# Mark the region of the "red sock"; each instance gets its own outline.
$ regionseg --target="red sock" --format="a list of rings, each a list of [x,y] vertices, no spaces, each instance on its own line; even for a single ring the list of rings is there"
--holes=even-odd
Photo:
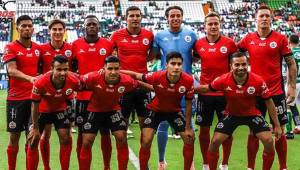
[[[129,157],[129,153],[128,144],[122,145],[118,144],[116,145],[117,149],[117,153],[118,165],[118,169],[121,170],[127,170],[127,168]]]
[[[70,157],[72,149],[72,137],[70,137],[69,142],[67,145],[60,145],[60,158],[61,170],[68,170],[69,168],[70,161]]]
[[[231,151],[231,149],[233,138],[231,135],[230,137],[225,140],[222,144],[223,150],[223,156],[222,165],[228,165],[228,162]]]
[[[79,169],[80,170],[90,170],[91,161],[92,159],[92,155],[91,148],[86,148],[82,147],[80,154]]]
[[[49,141],[44,139],[40,139],[40,151],[42,159],[44,166],[44,170],[50,170],[49,161],[50,163],[50,148]]]
[[[104,165],[104,169],[107,170],[105,169],[110,169],[110,163],[112,151],[112,147],[110,135],[104,134],[106,135],[102,135],[101,133],[101,147],[103,159]]]
[[[25,149],[25,155],[27,155],[28,145],[27,141],[25,144],[24,151]],[[26,170],[28,170],[29,169],[27,159],[25,157],[26,166]]]
[[[146,170],[148,163],[148,161],[150,157],[150,148],[147,148],[141,147],[139,153],[140,169],[141,170]]]
[[[26,160],[27,158],[28,165],[28,169],[31,170],[37,170],[39,161],[39,153],[38,148],[32,149],[33,148],[28,148],[27,153]]]
[[[202,155],[203,160],[203,164],[208,164],[207,155],[208,148],[210,143],[210,127],[200,127],[200,131],[199,138],[200,147]]]
[[[217,168],[218,161],[219,157],[219,153],[218,152],[214,152],[208,151],[207,153],[207,157],[209,165],[210,170],[216,170]]]
[[[269,153],[265,151],[263,153],[263,170],[271,170],[272,165],[274,160],[274,157],[275,153],[273,149],[273,152],[269,152]]]
[[[256,155],[258,151],[259,147],[259,142],[258,138],[256,138],[253,134],[249,134],[248,137],[247,151],[248,155],[247,154],[248,158],[248,168],[255,169],[255,163]]]
[[[16,147],[11,146],[7,146],[7,150],[8,166],[8,170],[15,170],[16,168],[16,160],[19,148],[19,146],[14,146]]]
[[[194,145],[192,144],[184,144],[183,150],[184,162],[184,170],[189,170],[191,169],[192,161],[193,163],[194,149]]]
[[[76,149],[77,156],[78,162],[80,162],[80,158],[82,143],[82,135],[80,132],[78,135]]]
[[[279,140],[275,141],[275,147],[278,157],[279,164],[280,166],[280,170],[285,169],[287,169],[287,163],[286,165],[287,155],[287,141],[285,135],[282,135]]]

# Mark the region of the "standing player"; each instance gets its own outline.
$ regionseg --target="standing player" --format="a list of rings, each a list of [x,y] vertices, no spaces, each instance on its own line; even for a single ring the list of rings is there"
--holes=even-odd
[[[232,55],[230,64],[231,68],[231,72],[222,75],[208,85],[201,85],[195,88],[195,91],[204,92],[219,91],[223,92],[227,102],[225,113],[226,117],[222,118],[216,126],[214,135],[208,151],[209,170],[216,170],[219,156],[219,146],[229,137],[230,137],[236,128],[241,125],[248,125],[251,130],[255,133],[255,136],[261,140],[264,146],[263,157],[263,170],[270,170],[272,166],[275,152],[274,149],[272,135],[268,124],[263,117],[260,112],[256,107],[257,96],[260,96],[264,101],[268,110],[268,112],[274,124],[274,132],[277,140],[280,138],[282,131],[278,120],[275,106],[271,98],[271,94],[263,79],[257,75],[248,71],[248,59],[245,54],[238,52]]]
[[[272,14],[271,9],[266,6],[260,6],[257,10],[256,14],[257,32],[249,33],[239,42],[238,47],[243,51],[248,51],[250,58],[251,72],[260,75],[265,80],[270,92],[278,113],[278,119],[284,132],[284,126],[287,122],[286,108],[286,99],[283,87],[283,80],[281,71],[282,67],[282,59],[284,59],[288,67],[287,98],[287,103],[291,102],[295,99],[296,81],[296,66],[295,61],[292,56],[292,52],[288,47],[288,41],[286,37],[275,31],[271,30]],[[275,148],[277,152],[280,166],[280,169],[287,169],[286,161],[287,157],[287,143],[285,135],[282,135],[275,143]],[[254,169],[255,165],[255,160],[259,145],[258,139],[251,133],[248,138],[248,169]],[[266,113],[266,105],[261,99],[257,105],[264,116]]]
[[[129,70],[145,74],[148,72],[147,67],[147,61],[149,61],[148,54],[149,49],[152,45],[153,39],[153,33],[141,27],[141,23],[142,17],[141,11],[137,6],[132,6],[126,9],[126,16],[127,28],[121,29],[113,33],[111,39],[117,49],[118,56],[120,59],[120,63],[121,69],[125,70]],[[134,114],[134,110],[136,110],[138,116],[140,128],[142,127],[142,124],[147,113],[146,105],[149,100],[149,94],[141,89],[137,89],[136,91],[131,92],[124,95],[121,100],[122,114],[123,114],[127,123],[131,113]]]
[[[71,44],[64,42],[64,36],[66,29],[65,30],[66,25],[63,21],[58,19],[53,19],[55,20],[50,21],[48,27],[50,35],[50,42],[45,44],[41,45],[41,55],[40,60],[42,68],[42,73],[46,73],[50,70],[52,61],[54,57],[58,55],[62,55],[68,59],[69,61],[69,67],[71,66],[72,48]],[[42,158],[44,165],[44,170],[50,170],[49,162],[50,160],[50,150],[49,139],[51,134],[51,130],[52,124],[46,124],[43,131],[40,142],[40,150]],[[68,101],[68,105],[72,104]]]
[[[9,133],[9,143],[7,148],[8,166],[9,170],[16,170],[16,162],[17,154],[19,149],[19,145],[18,147],[21,132],[25,130],[27,136],[28,130],[28,122],[30,117],[31,107],[31,99],[30,97],[32,88],[32,84],[35,80],[38,73],[38,64],[40,53],[39,46],[35,43],[31,41],[31,39],[33,32],[33,25],[32,20],[28,15],[23,15],[18,18],[16,24],[19,35],[19,39],[9,44],[5,47],[5,51],[3,59],[7,66],[7,70],[9,78],[9,87],[7,99],[7,130]],[[28,146],[26,142],[25,147],[25,152],[27,152]]]
[[[216,12],[211,12],[206,15],[205,20],[205,28],[207,35],[197,41],[195,45],[195,49],[201,61],[201,69],[200,84],[203,85],[209,84],[217,77],[229,71],[229,58],[237,49],[237,48],[233,40],[221,35],[220,31],[221,25],[220,21],[220,17]],[[210,127],[212,123],[215,111],[219,120],[223,117],[223,113],[225,109],[226,102],[222,92],[218,91],[203,94],[199,94],[198,99],[199,112],[197,116],[196,122],[200,127],[199,141],[203,160],[203,169],[208,169],[207,151],[210,141]],[[222,143],[223,147],[223,158],[222,165],[220,165],[220,169],[224,170],[228,169],[228,161],[231,149],[232,141],[232,135]]]
[[[134,80],[129,76],[124,74],[119,74],[120,64],[119,57],[111,56],[106,59],[104,68],[102,72],[92,72],[83,76],[82,81],[84,87],[89,90],[93,91],[92,95],[87,108],[88,114],[85,115],[84,119],[84,123],[82,128],[83,136],[83,142],[80,154],[80,170],[90,170],[90,168],[92,157],[92,153],[91,149],[96,136],[98,131],[102,128],[106,129],[110,129],[115,137],[116,141],[117,154],[118,162],[118,170],[127,170],[127,166],[129,157],[129,153],[127,141],[126,137],[126,133],[127,125],[123,116],[120,110],[119,100],[124,93],[134,90],[137,86],[138,82]]]
[[[169,28],[156,34],[150,56],[152,58],[160,56],[161,60],[161,65],[162,69],[165,69],[166,63],[166,57],[169,52],[176,51],[182,55],[183,59],[183,71],[189,74],[193,73],[192,72],[192,50],[197,39],[196,34],[192,31],[188,29],[181,26],[183,19],[183,11],[181,7],[177,6],[172,6],[167,8],[165,12],[165,16],[167,19],[169,26]],[[167,121],[163,121],[159,126],[157,136],[159,156],[159,169],[162,170],[166,169],[165,152],[166,146],[168,138],[168,129],[169,125]],[[184,101],[182,104],[184,110]],[[160,51],[162,52],[160,55]]]
[[[183,150],[184,162],[184,170],[190,170],[193,161],[194,149],[194,133],[191,127],[191,123],[192,101],[194,93],[193,86],[193,78],[189,74],[182,72],[183,60],[182,55],[177,52],[170,52],[166,57],[166,70],[147,74],[143,74],[130,71],[123,71],[123,72],[132,76],[139,80],[140,80],[153,86],[155,94],[154,98],[147,106],[151,113],[145,118],[142,134],[142,141],[139,154],[140,168],[142,170],[146,170],[150,154],[151,146],[154,135],[161,121],[166,121],[179,133],[183,140],[184,144]],[[181,101],[184,96],[186,101],[185,117],[181,107]]]
[[[54,124],[57,131],[58,136],[60,145],[60,151],[59,155],[61,167],[61,170],[68,170],[69,168],[70,157],[72,148],[72,145],[70,133],[70,123],[67,111],[66,112],[67,104],[66,100],[72,99],[73,92],[79,90],[80,86],[80,81],[75,74],[68,72],[69,66],[67,58],[61,55],[57,55],[59,56],[54,57],[51,65],[51,71],[46,73],[37,79],[34,84],[31,96],[33,102],[32,105],[32,122],[33,128],[30,133],[29,138],[30,147],[27,152],[28,170],[37,170],[39,161],[38,146],[40,137],[40,133],[42,133],[45,127]]]
[[[113,45],[108,39],[102,38],[98,35],[100,27],[99,21],[97,17],[93,15],[88,15],[84,21],[85,34],[83,38],[79,38],[78,40],[74,41],[72,45],[73,59],[77,66],[77,70],[80,75],[83,75],[93,71],[96,71],[100,69],[104,66],[104,62],[106,57],[112,54],[113,50]],[[82,134],[81,132],[82,128],[83,118],[87,113],[86,108],[91,96],[91,91],[83,91],[77,93],[76,109],[76,116],[75,120],[79,130],[78,135],[76,152],[77,151],[77,159],[79,160],[79,158],[82,142]],[[103,157],[105,170],[110,169],[111,147],[111,143],[110,134],[108,130],[101,130],[101,146]],[[76,68],[73,69],[76,70]]]
[[[294,137],[293,133],[298,134],[300,134],[300,123],[299,112],[296,104],[296,100],[295,100],[289,104],[288,105],[289,108],[287,114],[288,112],[288,115],[289,121],[286,127],[287,127],[286,138],[290,137],[294,138]],[[294,58],[296,62],[297,68],[297,76],[296,93],[295,98],[297,99],[298,96],[300,91],[300,56],[299,37],[296,35],[291,35],[289,38],[289,46],[291,49],[293,53]],[[295,128],[292,132],[292,116],[294,121],[295,127]]]

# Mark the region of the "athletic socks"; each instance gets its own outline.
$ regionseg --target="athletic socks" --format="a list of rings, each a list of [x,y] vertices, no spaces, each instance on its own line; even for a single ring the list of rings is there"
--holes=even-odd
[[[157,133],[157,140],[159,156],[159,162],[161,162],[165,160],[165,152],[168,139],[168,133],[169,123],[166,121],[162,121],[159,125]]]
[[[37,170],[39,161],[39,153],[38,148],[32,149],[33,148],[28,148],[27,152],[26,159],[28,163],[28,170]]]
[[[116,145],[117,151],[118,167],[119,170],[127,170],[127,168],[129,157],[129,153],[128,144],[122,145],[118,144]]]
[[[191,169],[192,161],[193,163],[194,149],[194,145],[192,144],[184,144],[183,150],[184,164],[184,170],[189,170]]]
[[[150,158],[150,148],[147,148],[141,147],[139,153],[140,169],[141,170],[146,170],[149,158]]]
[[[40,145],[39,143],[40,151],[41,155],[44,166],[44,170],[50,170],[49,161],[50,163],[50,148],[49,141],[44,139],[40,139]]]
[[[274,156],[275,154],[274,150],[271,152],[269,152],[263,151],[263,168],[261,169],[266,170],[271,170],[272,165],[274,160]]]
[[[230,137],[225,140],[222,144],[223,150],[223,156],[222,165],[228,165],[228,162],[231,151],[231,149],[233,138],[231,135]]]
[[[216,170],[217,168],[218,161],[219,157],[219,152],[214,152],[208,151],[207,153],[207,157],[209,165],[210,170]]]
[[[248,136],[247,151],[248,164],[248,168],[254,169],[255,165],[256,154],[257,154],[259,147],[259,141],[253,134],[249,134]]]
[[[280,166],[280,170],[287,169],[287,164],[286,166],[287,158],[287,141],[285,135],[282,135],[279,140],[275,141],[275,147],[278,157],[279,164]]]
[[[61,143],[60,148],[60,158],[61,170],[68,170],[69,168],[70,163],[70,159],[72,148],[72,137],[70,137],[69,142],[67,145],[62,145]]]
[[[200,127],[199,139],[200,147],[202,155],[203,160],[203,164],[208,164],[207,155],[208,148],[210,143],[210,127]]]
[[[92,157],[92,155],[91,148],[86,148],[82,147],[80,154],[79,169],[80,170],[90,170],[91,163]]]
[[[15,170],[16,168],[16,160],[19,148],[19,146],[7,146],[7,152],[8,166],[8,170]]]

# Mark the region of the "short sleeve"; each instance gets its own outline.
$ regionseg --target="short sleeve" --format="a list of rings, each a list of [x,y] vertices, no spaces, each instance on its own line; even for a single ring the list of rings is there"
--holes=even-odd
[[[13,49],[11,44],[9,44],[5,46],[4,51],[3,59],[4,63],[7,63],[11,61],[16,60],[16,54],[14,50]]]
[[[80,83],[81,83],[83,88],[88,90],[92,90],[97,80],[98,72],[91,72],[84,75],[81,75],[80,78]]]
[[[42,96],[43,93],[44,95],[44,91],[43,87],[44,85],[42,83],[41,79],[40,79],[36,81],[35,82],[33,86],[31,96],[31,100],[39,102],[41,100]]]
[[[281,52],[281,56],[288,56],[292,55],[292,51],[291,50],[288,46],[288,40],[284,35],[282,39],[281,49],[280,54]]]
[[[117,45],[116,41],[117,43],[116,38],[117,38],[116,35],[117,32],[116,31],[114,32],[113,33],[110,38],[110,40],[112,44],[113,48],[117,46]]]
[[[155,81],[155,76],[156,78],[157,74],[156,72],[150,72],[148,73],[143,75],[142,80],[143,82],[153,85]]]
[[[237,45],[236,45],[234,41],[230,41],[229,48],[230,48],[229,55],[231,55],[236,52],[238,51]]]
[[[261,98],[266,99],[267,99],[271,98],[271,94],[265,82],[262,80],[260,83],[260,87],[259,96],[261,96]]]
[[[185,98],[187,99],[185,100],[192,100],[194,96],[194,88],[192,84],[187,90]]]
[[[239,50],[243,52],[247,51],[247,37],[249,36],[245,36],[244,38],[239,41],[237,46]]]
[[[218,77],[208,86],[212,89],[210,90],[218,91],[222,91],[223,89],[224,84],[223,86],[224,79],[222,77]]]

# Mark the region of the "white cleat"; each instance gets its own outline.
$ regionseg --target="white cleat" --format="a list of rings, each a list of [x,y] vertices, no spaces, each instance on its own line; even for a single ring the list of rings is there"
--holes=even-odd
[[[133,134],[133,132],[129,129],[127,129],[127,134]]]
[[[207,164],[203,164],[203,169],[201,170],[210,170],[209,165]]]
[[[224,165],[220,164],[219,166],[220,170],[228,170],[228,165],[226,164]]]
[[[193,160],[190,170],[195,170],[194,162]]]
[[[247,170],[254,170],[251,168],[247,168]]]

